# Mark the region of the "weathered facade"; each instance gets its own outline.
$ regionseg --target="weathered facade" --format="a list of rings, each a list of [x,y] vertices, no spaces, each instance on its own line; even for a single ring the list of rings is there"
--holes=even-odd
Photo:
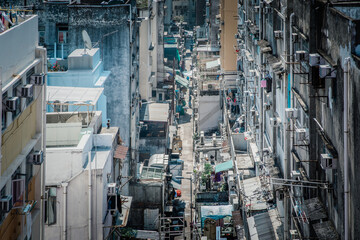
[[[278,209],[284,217],[284,231],[286,235],[334,239],[348,237],[353,239],[360,235],[356,230],[357,220],[357,194],[356,159],[357,151],[355,145],[358,134],[357,125],[358,106],[356,98],[357,80],[359,78],[359,57],[355,48],[359,45],[358,30],[360,5],[343,1],[330,4],[322,1],[267,1],[254,3],[250,1],[242,1],[239,5],[238,40],[239,66],[238,89],[245,107],[241,110],[246,119],[246,131],[252,135],[258,149],[257,156],[261,158],[260,165],[266,164],[269,158],[274,159],[279,168],[283,178],[306,182],[308,185],[300,190],[293,187],[288,188],[282,181],[276,182]],[[320,185],[313,190],[314,180]],[[256,151],[250,147],[249,151],[254,155]],[[348,199],[349,209],[345,204],[344,199]],[[319,208],[312,213],[314,204]],[[343,124],[347,116],[348,127]],[[345,179],[350,182],[347,186]],[[345,138],[349,139],[344,143]]]

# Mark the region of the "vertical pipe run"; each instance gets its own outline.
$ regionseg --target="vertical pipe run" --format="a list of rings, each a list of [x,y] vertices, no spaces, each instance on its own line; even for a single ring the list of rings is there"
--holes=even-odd
[[[88,205],[89,203],[88,210],[88,240],[92,240],[92,210],[91,212],[92,204],[92,177],[91,160],[91,149],[88,153],[88,162],[89,166],[88,181]]]
[[[44,197],[45,193],[45,188],[46,166],[46,104],[45,99],[46,93],[47,79],[47,75],[45,74],[45,79],[44,84],[41,88],[42,93],[41,94],[42,107],[41,126],[41,136],[42,140],[41,145],[41,149],[43,152],[43,162],[40,167],[41,183],[40,189],[41,193],[40,217],[40,240],[44,240],[45,239],[44,235],[45,223],[45,201]],[[41,53],[43,67],[42,68],[42,72],[46,74],[47,70],[47,52],[45,48],[40,48]]]
[[[348,56],[346,59],[345,57],[344,68],[344,124],[344,150],[343,148],[344,156],[344,232],[345,230],[344,236],[345,234],[344,239],[347,240],[349,239],[349,184],[348,167],[349,163],[348,154],[348,139],[349,135],[348,120],[348,115],[349,111],[348,100],[349,81],[350,75],[349,76],[350,70],[350,59]]]
[[[61,184],[63,188],[63,235],[62,239],[65,240],[67,239],[67,188],[68,184],[69,183],[65,182]]]

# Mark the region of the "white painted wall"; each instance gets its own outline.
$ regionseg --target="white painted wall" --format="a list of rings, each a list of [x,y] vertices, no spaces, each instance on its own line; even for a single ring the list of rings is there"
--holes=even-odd
[[[11,75],[18,73],[22,70],[28,65],[35,59],[35,49],[38,44],[38,16],[32,16],[27,20],[20,24],[0,34],[0,52],[2,57],[0,57],[0,65],[3,70],[4,71],[0,71],[0,78],[3,82],[3,86],[5,86],[13,76]]]
[[[211,129],[218,127],[218,123],[221,119],[222,113],[220,107],[220,96],[218,95],[216,96],[199,96],[199,125],[200,131],[207,131]]]
[[[83,136],[82,140],[76,148],[59,148],[47,149],[47,171],[49,168],[46,181],[46,185],[57,185],[57,209],[56,224],[45,227],[45,239],[61,239],[63,234],[64,200],[63,187],[61,187],[60,182],[68,182],[67,207],[67,239],[71,239],[88,240],[88,211],[89,207],[88,196],[88,177],[89,172],[88,163],[85,170],[81,164],[88,155],[88,151],[95,145],[99,147],[111,147],[113,143],[114,137],[110,134],[101,134],[92,136],[89,134]],[[111,217],[108,215],[103,225],[107,210],[107,178],[108,174],[112,174],[113,164],[113,149],[106,150],[102,149],[93,154],[91,165],[92,167],[92,207],[91,205],[93,219],[92,232],[94,239],[103,239],[103,226],[107,226],[111,225]]]

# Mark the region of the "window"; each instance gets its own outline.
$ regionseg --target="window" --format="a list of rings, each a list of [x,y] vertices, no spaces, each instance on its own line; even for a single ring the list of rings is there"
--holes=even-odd
[[[13,87],[13,95],[12,95],[13,97],[20,96],[21,96],[22,81],[20,80],[14,84]],[[14,119],[19,115],[21,111],[21,107],[20,102],[22,101],[18,101],[18,105],[17,103],[16,109],[13,113],[13,119]]]
[[[282,150],[283,150],[283,138],[284,140],[283,133],[283,128],[282,124],[280,124],[277,129],[278,129],[278,135],[277,133],[278,142]]]
[[[152,90],[152,97],[155,98],[156,98],[156,91],[154,90]]]
[[[47,187],[46,189],[47,195],[47,199],[45,199],[45,223],[49,225],[52,225],[56,223],[56,194],[57,188],[55,187]]]
[[[0,198],[5,197],[6,195],[6,185],[1,189],[0,194]],[[5,213],[6,212],[0,211],[0,225],[5,218]]]
[[[45,43],[45,26],[39,26],[38,30],[39,32],[38,31],[39,35],[39,45],[44,45]]]
[[[35,68],[34,67],[30,69],[26,74],[26,84],[30,84],[31,82],[31,74],[32,76],[35,72]],[[33,96],[29,98],[26,98],[26,106],[27,106],[34,100],[34,96]]]
[[[5,93],[3,93],[2,102],[3,106],[2,104],[2,130],[5,130],[7,125],[7,117],[6,104],[5,106],[6,99],[8,95],[7,96],[7,92]]]
[[[66,25],[62,25],[64,26],[58,26],[58,43],[61,44],[66,44],[68,41],[68,26]]]
[[[159,95],[159,101],[162,101],[163,99],[163,94],[161,92]]]
[[[13,205],[14,207],[18,207],[23,206],[24,200],[25,180],[23,179],[13,179],[12,182],[12,191]]]

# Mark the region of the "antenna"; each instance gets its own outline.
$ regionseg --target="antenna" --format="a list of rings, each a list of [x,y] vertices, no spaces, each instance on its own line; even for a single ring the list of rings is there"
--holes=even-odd
[[[86,53],[86,48],[90,50],[92,49],[92,45],[91,40],[87,32],[85,31],[87,30],[83,30],[82,33],[83,40],[84,44],[84,53]]]

